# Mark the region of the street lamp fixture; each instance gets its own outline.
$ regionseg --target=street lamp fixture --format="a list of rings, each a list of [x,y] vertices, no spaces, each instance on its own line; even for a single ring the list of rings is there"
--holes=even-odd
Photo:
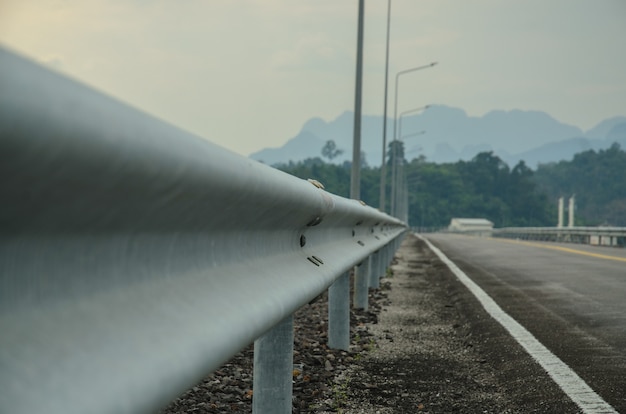
[[[401,71],[396,74],[395,87],[395,92],[394,115],[394,140],[398,139],[397,138],[396,127],[397,121],[398,91],[399,80],[400,76],[405,74],[432,67],[438,64],[438,62],[433,62],[429,64]]]
[[[430,105],[426,105],[421,107],[402,112],[399,117],[399,132],[398,130],[399,139],[403,139],[402,132],[402,118],[407,115],[413,113],[424,111],[430,107]]]
[[[402,136],[401,137],[400,139],[402,140],[408,138],[425,134],[426,132],[427,131],[424,130],[414,133]],[[419,147],[420,150],[423,148]]]

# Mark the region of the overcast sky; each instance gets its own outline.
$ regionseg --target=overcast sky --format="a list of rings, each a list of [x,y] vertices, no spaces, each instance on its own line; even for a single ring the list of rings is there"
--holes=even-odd
[[[353,108],[358,0],[0,0],[0,43],[35,59],[137,107],[245,156],[264,147],[279,146],[295,135],[309,118],[320,117],[328,121]],[[392,10],[388,115],[393,115],[393,89],[395,72],[437,61],[437,66],[400,77],[399,112],[429,104],[441,104],[463,108],[469,115],[478,116],[495,109],[544,110],[560,121],[588,130],[603,119],[626,113],[626,0],[392,0]],[[383,111],[384,70],[387,0],[366,0],[363,102],[363,114],[381,115]]]

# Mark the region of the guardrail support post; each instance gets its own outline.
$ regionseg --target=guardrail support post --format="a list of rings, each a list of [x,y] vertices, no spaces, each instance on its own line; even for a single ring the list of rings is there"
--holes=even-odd
[[[328,293],[328,344],[329,348],[334,349],[349,350],[350,340],[350,276],[348,271],[335,281],[330,287]]]
[[[391,259],[393,259],[393,241],[385,246],[385,261],[383,265],[383,273],[387,274],[387,269],[391,264]]]
[[[292,381],[293,363],[293,314],[283,320],[264,335],[254,342],[253,400],[252,409],[253,414],[265,414],[269,413],[292,414]]]
[[[370,256],[361,263],[355,267],[354,291],[353,304],[354,308],[366,310],[368,309],[368,287],[370,267]]]
[[[370,256],[369,260],[371,261],[370,268],[370,274],[369,287],[377,290],[380,286],[379,279],[380,281],[380,267],[381,251],[376,251]]]
[[[390,243],[385,246],[385,260],[383,263],[383,276],[387,276],[387,270],[391,264],[391,259],[393,256],[393,249]]]
[[[386,261],[385,263],[386,255],[386,250],[384,247],[379,251],[380,253],[378,270],[379,278],[379,285],[380,283],[380,279],[382,279],[386,274]]]

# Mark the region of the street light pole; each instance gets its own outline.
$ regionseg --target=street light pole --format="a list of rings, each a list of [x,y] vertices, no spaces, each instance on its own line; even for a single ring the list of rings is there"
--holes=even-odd
[[[357,51],[355,97],[354,128],[352,166],[351,175],[350,198],[360,200],[360,166],[361,162],[360,158],[361,142],[361,109],[362,87],[362,74],[363,52],[363,31],[364,9],[364,0],[359,0],[357,39]]]
[[[328,346],[334,349],[348,349],[350,338],[350,316],[350,277],[348,271],[341,276],[329,287],[328,316]],[[353,145],[353,151],[350,186],[350,198],[360,200],[360,171],[361,117],[362,70],[363,54],[363,31],[364,9],[364,0],[359,0],[357,38],[356,79],[355,92],[354,128]],[[369,275],[360,274],[357,270],[355,274],[355,284]],[[367,284],[365,288],[367,295]]]
[[[394,154],[394,161],[392,165],[392,205],[397,209],[398,195],[399,185],[400,179],[398,175],[398,168],[399,168],[397,160],[397,148],[399,144],[398,142],[394,142],[394,146],[393,150]],[[426,105],[421,107],[402,112],[399,117],[399,126],[398,130],[399,140],[397,141],[402,141],[402,117],[411,113],[417,112],[428,109],[430,105]],[[392,208],[392,210],[392,216],[394,213]],[[406,151],[402,154],[405,155]]]
[[[398,192],[396,205],[399,211],[397,217],[408,224],[409,198],[409,190],[407,177],[404,162],[398,166],[400,171],[396,173],[397,176],[396,187],[395,187]],[[406,135],[402,135],[402,115],[401,113],[399,124],[399,142],[404,143],[406,138],[407,138],[424,134],[426,131],[423,130],[418,132]],[[403,147],[403,159],[408,159],[408,154],[413,151],[408,151],[406,147]],[[406,112],[412,112],[411,110]]]
[[[379,209],[382,213],[386,211],[386,165],[387,141],[386,137],[387,133],[387,112],[388,90],[388,79],[389,57],[390,22],[390,18],[391,0],[388,0],[387,17],[386,53],[385,79],[384,90],[384,103],[383,126],[382,158],[380,177],[380,188]]]
[[[395,80],[395,91],[394,114],[394,134],[393,157],[393,161],[395,165],[397,162],[397,124],[398,90],[399,80],[400,76],[409,73],[423,69],[429,68],[434,66],[439,62],[432,62],[430,64],[412,68],[397,72]],[[393,179],[392,180],[391,215],[397,216],[396,208],[397,200],[395,200],[397,194],[397,190],[394,189],[395,183]]]

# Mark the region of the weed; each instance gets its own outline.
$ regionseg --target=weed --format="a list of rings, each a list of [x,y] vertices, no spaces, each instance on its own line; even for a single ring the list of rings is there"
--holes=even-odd
[[[342,407],[346,405],[348,401],[348,391],[350,383],[350,378],[346,377],[343,381],[333,384],[333,408],[339,413],[343,413]]]

